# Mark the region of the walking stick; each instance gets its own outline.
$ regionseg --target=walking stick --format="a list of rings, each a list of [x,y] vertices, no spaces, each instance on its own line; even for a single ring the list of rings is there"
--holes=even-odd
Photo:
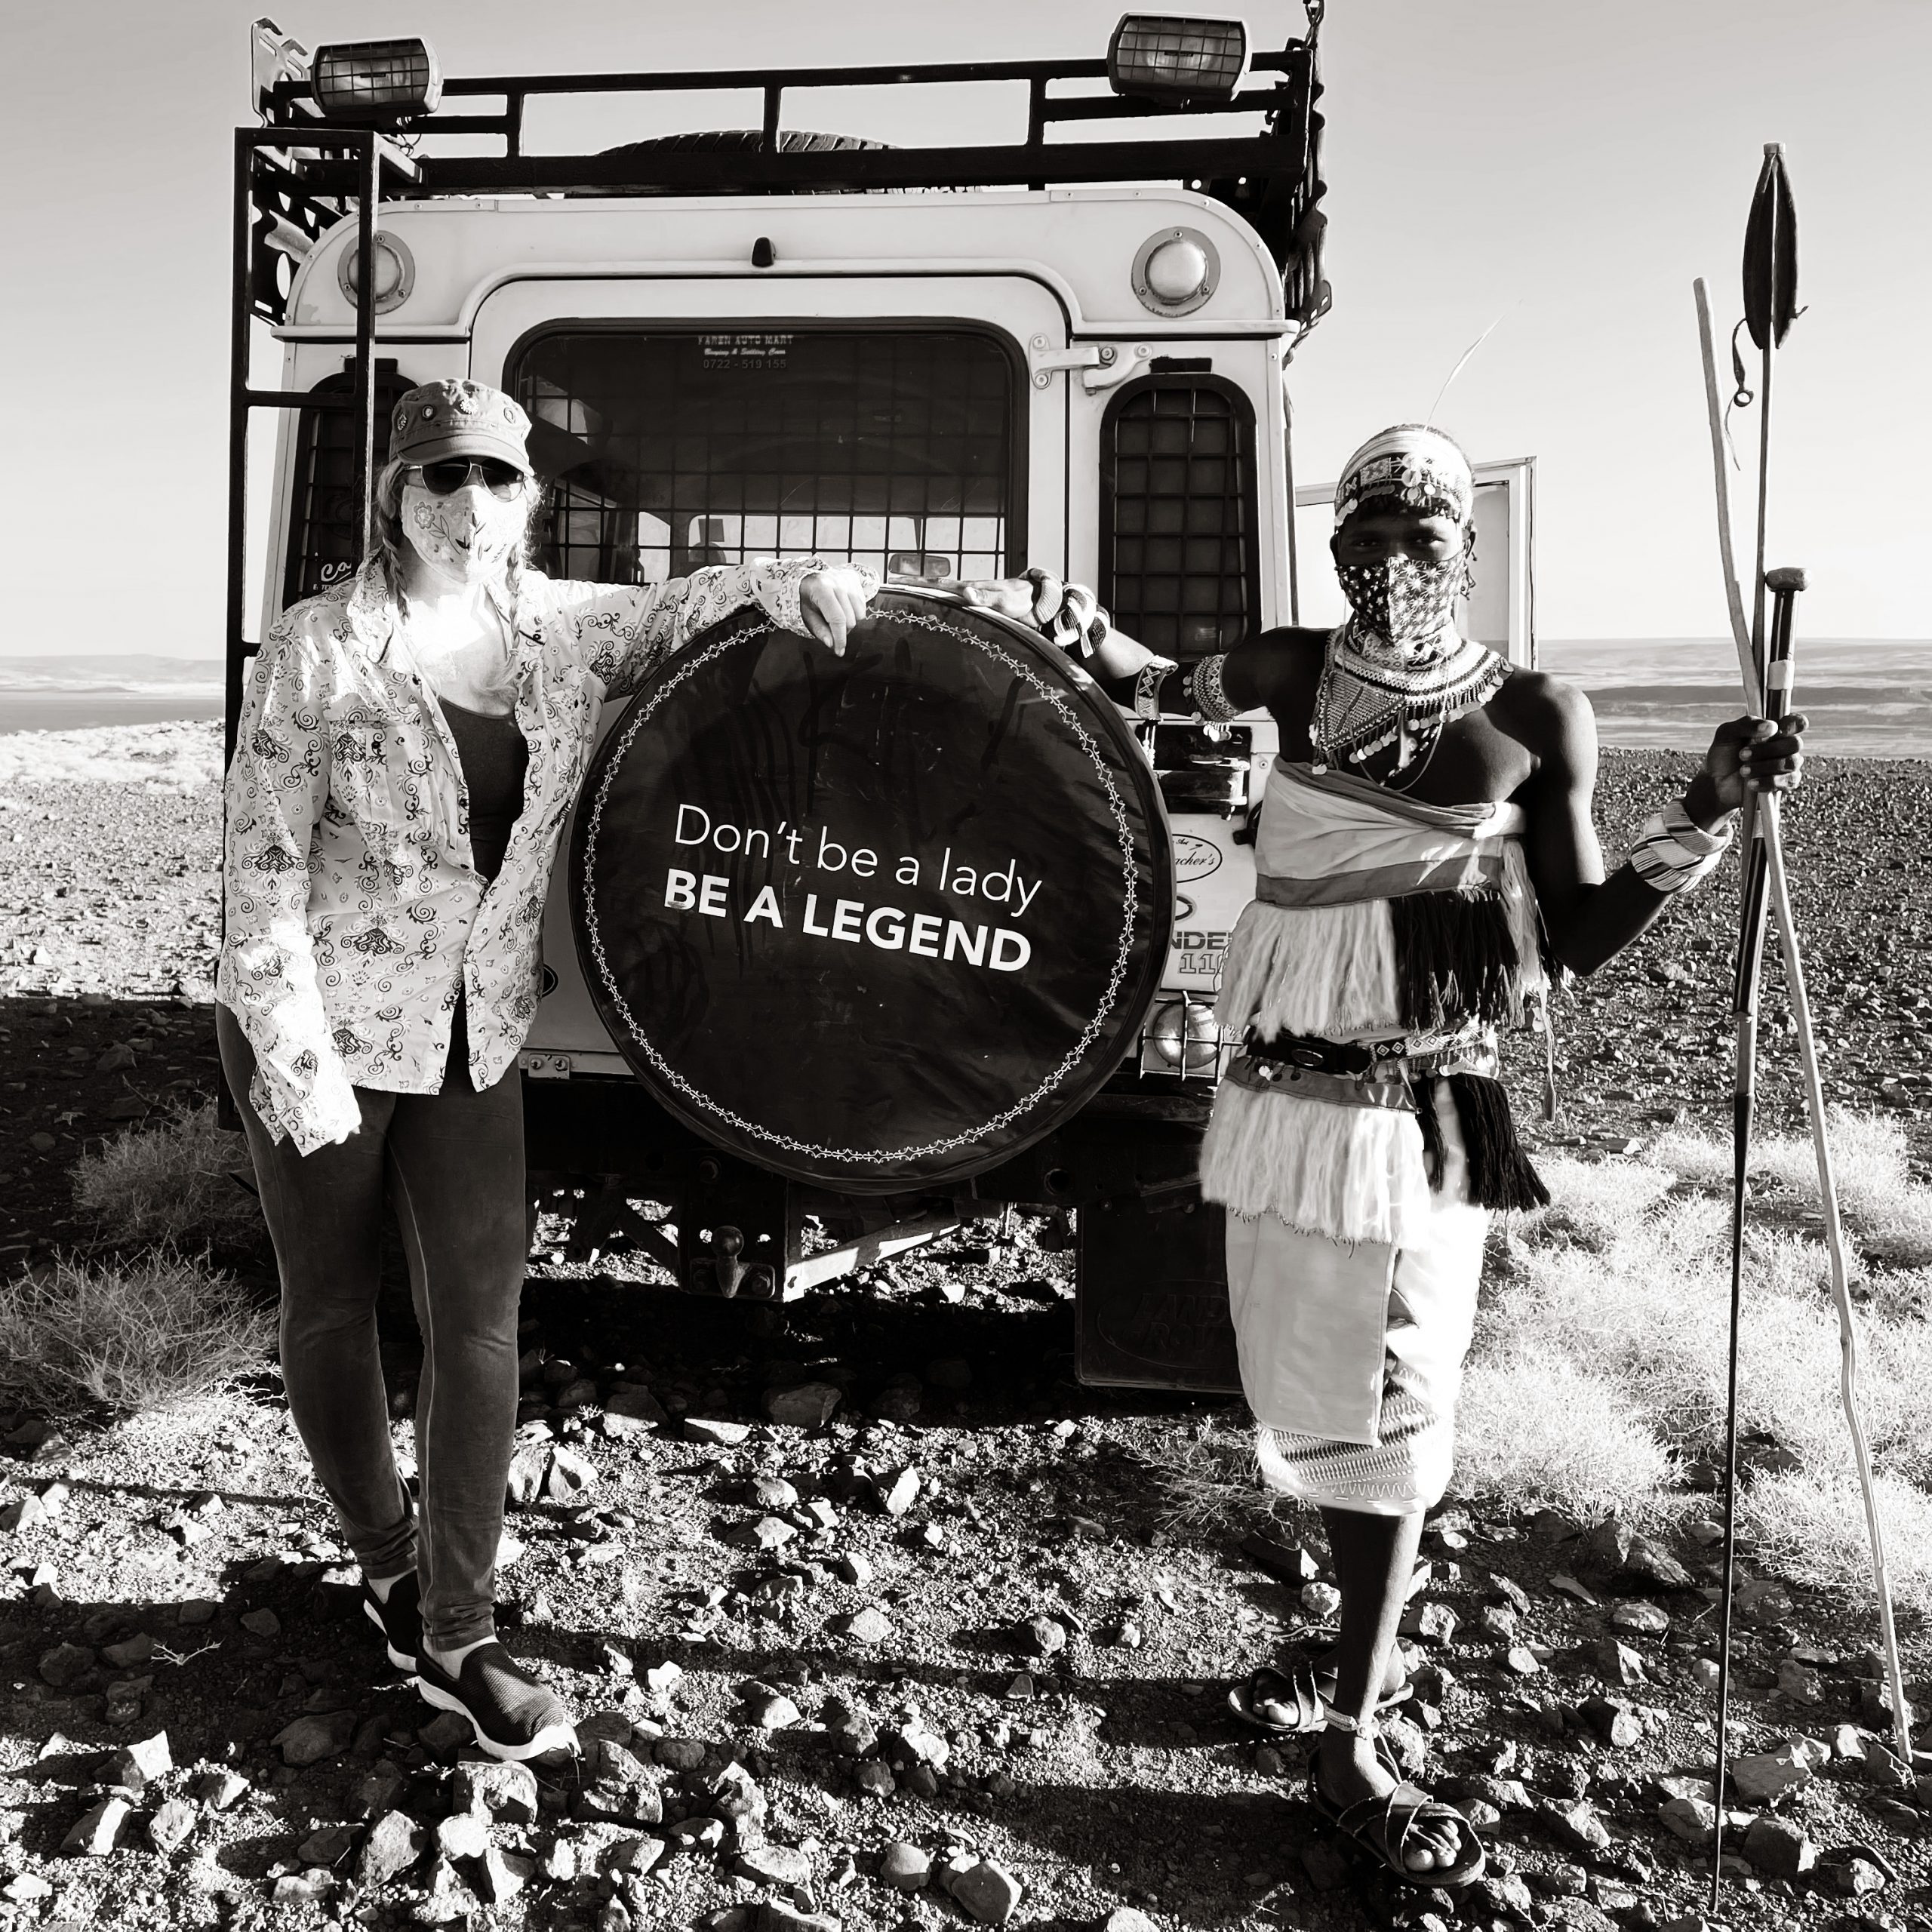
[[[1724,1534],[1717,1740],[1717,1772],[1711,1899],[1715,1911],[1721,1881],[1723,1812],[1728,1765],[1728,1708],[1734,1601],[1739,1343],[1742,1303],[1743,1235],[1755,1089],[1756,1013],[1767,910],[1774,910],[1798,1043],[1824,1216],[1830,1281],[1841,1332],[1841,1391],[1864,1504],[1897,1749],[1903,1764],[1911,1767],[1910,1715],[1905,1702],[1881,1527],[1858,1390],[1857,1341],[1824,1106],[1823,1085],[1783,854],[1779,796],[1747,795],[1744,813],[1745,860],[1734,1009],[1735,1048],[1733,1260],[1727,1395]],[[1744,263],[1746,323],[1761,357],[1758,494],[1752,623],[1747,634],[1733,555],[1727,475],[1708,301],[1701,278],[1694,285],[1712,451],[1724,587],[1748,709],[1779,718],[1790,713],[1794,685],[1793,605],[1806,580],[1800,570],[1765,571],[1772,359],[1795,315],[1795,214],[1780,147],[1767,145],[1747,228]],[[1775,600],[1770,635],[1764,635],[1766,594]]]

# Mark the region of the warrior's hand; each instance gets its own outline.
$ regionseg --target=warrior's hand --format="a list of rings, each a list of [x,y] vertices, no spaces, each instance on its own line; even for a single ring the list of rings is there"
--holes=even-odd
[[[1126,683],[1128,686],[1149,664],[1168,663],[1101,617],[1094,592],[1082,585],[1065,583],[1051,573],[1035,568],[1020,578],[949,583],[943,586],[971,605],[992,609],[1020,623],[1044,630],[1103,684]]]
[[[842,656],[850,630],[865,618],[869,599],[865,578],[857,570],[845,566],[832,566],[804,577],[798,589],[801,617],[810,635],[835,654]]]
[[[1043,628],[1057,619],[1072,589],[1054,575],[1042,569],[1033,569],[1021,577],[949,582],[939,587],[954,592],[968,605],[990,610],[1032,628]],[[1080,590],[1078,594],[1086,599],[1091,616],[1092,593]]]
[[[1743,805],[1749,793],[1782,792],[1795,789],[1801,781],[1804,761],[1803,736],[1809,721],[1802,714],[1779,719],[1740,718],[1721,725],[1714,736],[1702,770],[1685,800],[1693,817],[1706,824]],[[1709,805],[1709,817],[1700,807]]]

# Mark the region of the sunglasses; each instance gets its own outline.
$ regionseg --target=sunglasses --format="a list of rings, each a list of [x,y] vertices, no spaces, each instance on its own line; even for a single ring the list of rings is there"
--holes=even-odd
[[[525,472],[505,460],[492,458],[472,459],[455,457],[408,468],[431,494],[438,497],[447,496],[468,486],[473,480],[480,481],[494,496],[507,501],[520,494],[528,480]]]

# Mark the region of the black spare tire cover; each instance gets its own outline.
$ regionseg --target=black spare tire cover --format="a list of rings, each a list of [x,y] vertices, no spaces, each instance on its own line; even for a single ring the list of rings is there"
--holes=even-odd
[[[703,632],[641,688],[596,753],[580,805],[571,859],[572,912],[585,977],[603,1022],[640,1078],[667,1109],[716,1145],[792,1177],[854,1192],[885,1192],[959,1180],[995,1165],[1063,1122],[1093,1096],[1134,1043],[1160,982],[1173,893],[1170,842],[1155,779],[1119,715],[1054,648],[1020,625],[928,592],[884,590],[841,657],[747,611]]]

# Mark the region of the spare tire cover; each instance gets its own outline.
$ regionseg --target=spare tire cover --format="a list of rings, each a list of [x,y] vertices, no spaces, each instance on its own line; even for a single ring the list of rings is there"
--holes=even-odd
[[[928,592],[884,590],[841,657],[748,611],[702,632],[648,679],[598,748],[580,801],[571,857],[572,912],[585,977],[602,1020],[631,1066],[663,1106],[715,1144],[792,1177],[851,1192],[883,1193],[959,1180],[992,1166],[1061,1124],[1091,1097],[1137,1039],[1164,967],[1173,888],[1170,843],[1155,777],[1117,711],[1052,647],[1017,623]]]

